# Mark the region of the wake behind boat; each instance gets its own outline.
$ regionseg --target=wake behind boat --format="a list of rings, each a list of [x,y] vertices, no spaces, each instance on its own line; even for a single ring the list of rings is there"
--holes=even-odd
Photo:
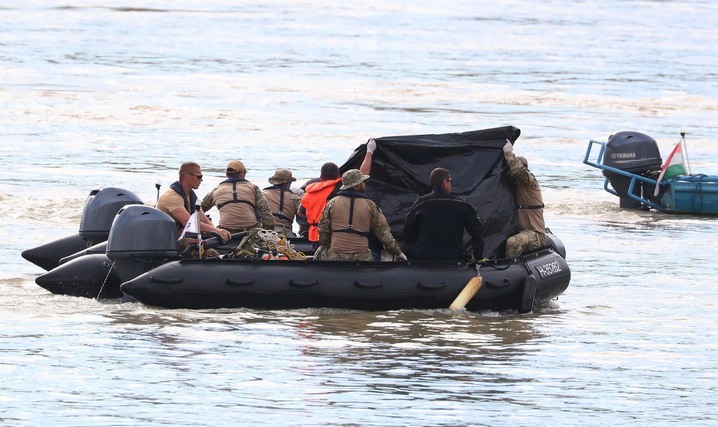
[[[304,238],[290,239],[294,249],[309,254],[309,259],[281,261],[256,259],[237,259],[227,256],[237,245],[241,235],[226,243],[215,237],[202,242],[206,248],[216,248],[223,256],[216,259],[189,259],[178,251],[175,223],[170,216],[141,202],[132,192],[113,187],[94,190],[86,200],[79,234],[23,252],[23,257],[50,270],[36,279],[37,284],[54,293],[99,298],[130,297],[148,305],[172,308],[218,308],[222,307],[279,308],[330,307],[369,310],[413,308],[447,308],[472,278],[481,274],[484,286],[465,304],[468,310],[515,310],[528,313],[536,305],[556,298],[564,292],[571,279],[562,242],[547,230],[547,246],[514,259],[501,259],[507,239],[516,229],[516,206],[513,185],[501,149],[506,140],[516,141],[521,131],[511,126],[462,133],[375,138],[383,149],[374,156],[371,178],[367,183],[367,195],[380,205],[395,236],[400,236],[404,220],[414,200],[428,191],[428,171],[437,166],[453,170],[456,193],[473,205],[485,224],[485,254],[491,261],[476,263],[469,260],[454,262],[338,262],[311,260],[311,244]],[[366,148],[362,144],[339,170],[344,171],[358,167]]]

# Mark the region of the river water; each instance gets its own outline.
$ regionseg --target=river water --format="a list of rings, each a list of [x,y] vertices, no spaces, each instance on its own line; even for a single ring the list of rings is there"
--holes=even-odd
[[[718,55],[718,3],[707,1],[407,1],[334,2],[325,0],[201,1],[24,0],[0,5],[0,239],[0,424],[12,426],[157,425],[431,425],[714,425],[718,414],[718,334],[715,326],[717,219],[619,210],[617,199],[603,191],[600,172],[581,163],[588,143],[622,130],[642,131],[657,139],[664,158],[684,129],[693,172],[718,174]],[[289,167],[301,181],[316,176],[323,161],[342,163],[367,137],[464,131],[512,124],[523,131],[515,151],[527,157],[544,190],[547,224],[566,246],[573,279],[563,296],[529,314],[409,310],[378,312],[331,310],[169,310],[49,294],[33,282],[41,270],[20,258],[21,251],[77,232],[83,202],[90,191],[101,186],[123,186],[153,204],[158,180],[165,190],[182,161],[198,161],[206,174],[200,196],[219,182],[228,159],[241,158],[249,168],[248,179],[262,186],[277,167]]]

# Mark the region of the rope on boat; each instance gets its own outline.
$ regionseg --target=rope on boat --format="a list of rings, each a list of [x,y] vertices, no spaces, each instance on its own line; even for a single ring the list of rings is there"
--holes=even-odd
[[[102,292],[111,272],[115,265],[116,261],[113,261],[112,265],[111,265],[105,278],[103,281],[99,291],[95,299],[98,300]]]
[[[291,260],[306,260],[306,255],[303,253],[295,250],[294,247],[287,239],[284,235],[272,230],[260,229],[257,234],[265,243],[268,250],[280,253]]]
[[[273,230],[257,228],[252,230],[240,243],[237,248],[232,251],[232,258],[276,259],[306,260],[307,256],[302,252],[294,250],[294,245],[290,243],[284,235]]]

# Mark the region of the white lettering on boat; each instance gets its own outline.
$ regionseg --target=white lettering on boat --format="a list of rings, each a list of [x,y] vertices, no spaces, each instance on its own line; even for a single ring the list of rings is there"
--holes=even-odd
[[[553,261],[536,267],[537,270],[542,278],[544,278],[558,273],[562,271],[560,266],[557,261]]]
[[[612,159],[633,159],[637,157],[635,152],[628,152],[626,153],[612,153],[611,156]]]

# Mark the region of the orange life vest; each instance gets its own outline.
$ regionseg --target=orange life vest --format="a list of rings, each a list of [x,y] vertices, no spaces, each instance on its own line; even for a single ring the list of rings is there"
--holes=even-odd
[[[315,242],[319,240],[318,230],[317,226],[328,197],[336,187],[337,183],[341,182],[341,178],[335,178],[337,179],[321,181],[313,183],[306,187],[304,196],[302,198],[301,203],[306,212],[306,218],[309,225],[308,236],[309,240]]]

